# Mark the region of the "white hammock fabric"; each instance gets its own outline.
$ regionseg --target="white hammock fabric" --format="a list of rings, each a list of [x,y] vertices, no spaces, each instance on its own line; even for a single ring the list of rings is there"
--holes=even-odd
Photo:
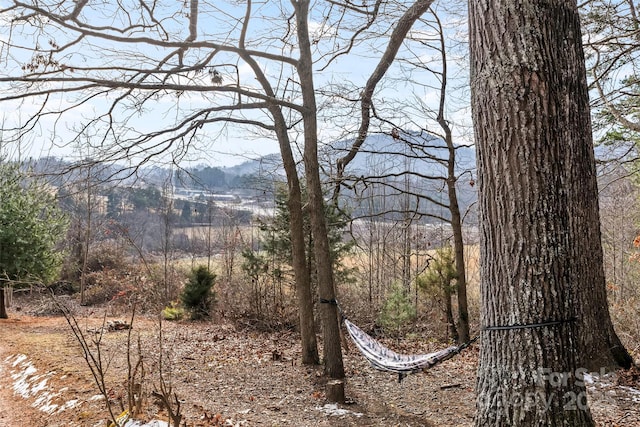
[[[397,353],[386,347],[371,337],[358,327],[348,320],[344,318],[344,323],[348,332],[358,349],[368,361],[373,368],[383,371],[398,373],[400,382],[407,374],[417,373],[430,368],[441,362],[454,356],[469,345],[471,343],[467,343],[460,346],[452,346],[436,352],[427,354],[407,355]]]

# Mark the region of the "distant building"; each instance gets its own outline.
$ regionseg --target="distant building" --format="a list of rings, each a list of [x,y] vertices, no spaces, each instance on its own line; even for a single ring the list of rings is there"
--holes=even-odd
[[[241,203],[241,199],[238,195],[228,194],[218,194],[202,189],[189,189],[181,187],[175,187],[173,190],[173,198],[176,199],[197,202],[210,201],[232,203]]]

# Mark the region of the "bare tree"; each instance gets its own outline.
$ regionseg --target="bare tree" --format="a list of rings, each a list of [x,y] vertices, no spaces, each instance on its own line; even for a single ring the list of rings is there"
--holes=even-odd
[[[640,17],[634,0],[616,0],[612,1],[588,0],[581,4],[581,9],[584,27],[586,57],[593,97],[592,105],[596,114],[594,124],[595,129],[602,138],[610,142],[615,142],[632,152],[637,160],[637,143],[640,130],[640,120],[638,115],[640,110],[640,51],[639,47],[640,35]],[[619,155],[623,154],[624,150],[620,150]]]
[[[407,48],[396,57],[397,66],[395,70],[398,77],[387,79],[392,87],[410,83],[415,88],[433,91],[439,98],[434,106],[426,104],[420,91],[415,91],[410,99],[391,99],[388,95],[381,99],[372,96],[366,105],[363,100],[361,108],[370,109],[368,121],[391,141],[383,147],[369,144],[359,136],[347,148],[337,147],[343,156],[338,158],[334,200],[342,187],[349,191],[364,193],[377,186],[386,186],[389,192],[404,201],[398,206],[387,206],[387,210],[378,209],[375,215],[385,215],[389,218],[391,213],[397,209],[395,220],[404,223],[402,240],[404,244],[402,259],[403,282],[408,284],[410,272],[407,261],[410,257],[411,223],[429,219],[450,224],[457,272],[458,325],[460,342],[469,341],[469,320],[467,304],[462,213],[458,195],[458,186],[473,184],[472,165],[464,165],[456,155],[459,149],[470,149],[454,143],[453,125],[447,111],[452,109],[449,98],[451,89],[448,52],[443,25],[437,14],[432,12],[416,18],[416,28],[407,34],[405,44]],[[365,171],[348,168],[358,153],[372,157],[380,156],[380,163],[389,165],[386,171],[379,169]],[[422,58],[427,55],[435,58],[427,63]],[[414,78],[417,69],[425,72]],[[424,80],[426,75],[436,83]],[[393,165],[394,158],[402,159]],[[371,210],[366,216],[372,216]]]
[[[634,263],[630,261],[634,252],[634,240],[636,236],[639,217],[637,208],[638,192],[637,186],[628,175],[626,168],[618,164],[610,163],[601,167],[599,182],[601,213],[601,222],[605,272],[610,297],[617,304],[623,304],[635,296],[636,281]]]
[[[273,84],[285,83],[263,71],[273,65],[288,73],[299,64],[299,59],[279,53],[295,46],[296,38],[287,25],[285,4],[275,5],[269,16],[255,19],[250,1],[243,12],[231,4],[221,7],[196,0],[192,0],[185,6],[179,3],[159,5],[143,2],[97,6],[82,2],[72,5],[51,3],[13,4],[2,11],[4,18],[12,24],[15,39],[24,35],[28,53],[12,63],[14,79],[2,79],[12,87],[9,95],[2,97],[2,101],[29,100],[39,103],[42,107],[22,123],[13,128],[13,141],[19,143],[30,137],[35,124],[49,128],[51,138],[73,142],[84,135],[89,136],[92,147],[103,161],[132,160],[138,167],[168,152],[176,160],[190,150],[196,150],[203,139],[203,126],[222,135],[226,128],[215,126],[219,123],[235,123],[260,129],[278,137],[289,182],[292,217],[301,218],[302,210],[297,172],[288,132],[295,122],[286,122],[284,109],[299,113],[305,106],[287,100],[299,93],[296,85],[274,89]],[[312,313],[312,300],[306,279],[304,255],[296,263],[303,345],[304,363],[318,362]],[[61,129],[66,114],[82,108],[91,103],[97,112],[71,130]],[[171,120],[155,121],[157,128],[142,129],[138,117],[145,111],[165,111],[171,114]],[[260,30],[273,19],[283,21],[282,32],[271,37]],[[292,221],[294,248],[303,242],[301,221]],[[69,101],[62,109],[54,106],[53,99]],[[257,21],[254,39],[249,39],[253,21]],[[210,16],[208,25],[199,25],[202,16]],[[37,40],[28,40],[31,29],[38,33]],[[167,97],[172,98],[169,110],[162,105]],[[306,11],[310,5],[303,1],[298,11]],[[50,35],[44,45],[38,41],[45,33]],[[191,109],[188,104],[196,98],[198,106]],[[47,123],[48,117],[60,117],[55,123]],[[114,19],[101,21],[97,16],[110,16]],[[74,92],[74,99],[66,100],[65,95]],[[22,40],[11,45],[19,50]],[[100,61],[90,56],[99,51]],[[275,40],[283,46],[271,48]],[[260,83],[253,86],[251,76]],[[246,70],[252,71],[244,82]],[[293,252],[297,255],[305,252],[301,249]],[[260,44],[265,50],[253,49]],[[228,28],[218,33],[215,28]],[[314,147],[310,140],[309,151]]]
[[[451,225],[457,277],[456,278],[456,288],[458,307],[458,324],[459,342],[469,342],[469,321],[467,297],[467,285],[465,264],[462,214],[458,198],[458,185],[461,183],[468,184],[473,182],[472,175],[466,181],[459,179],[470,170],[463,168],[459,168],[456,155],[458,147],[454,142],[451,120],[447,116],[447,103],[450,90],[450,82],[448,51],[445,40],[445,32],[438,14],[432,11],[432,19],[424,23],[428,28],[432,28],[436,35],[433,40],[417,39],[417,44],[435,51],[439,57],[440,70],[436,70],[433,63],[422,64],[417,53],[415,60],[406,62],[415,67],[425,68],[435,74],[440,85],[437,89],[439,96],[437,107],[433,111],[422,102],[417,102],[422,108],[426,116],[433,115],[441,131],[431,130],[431,132],[440,137],[445,142],[446,152],[442,155],[427,153],[425,157],[431,157],[446,166],[446,171],[440,179],[445,182],[448,201],[447,206],[450,216],[447,222]]]
[[[57,194],[61,203],[71,214],[72,221],[68,236],[71,248],[71,264],[68,273],[72,281],[79,280],[80,290],[80,304],[86,304],[86,292],[88,284],[87,280],[91,269],[96,267],[90,265],[91,256],[105,228],[105,212],[103,200],[99,195],[101,184],[102,169],[95,160],[85,157],[80,163],[74,164],[59,173],[64,189]]]
[[[317,360],[312,312],[312,300],[303,257],[302,214],[310,214],[317,260],[327,261],[318,265],[321,299],[332,301],[335,297],[322,205],[323,201],[317,156],[319,126],[313,67],[323,69],[339,60],[376,31],[366,32],[382,17],[386,25],[400,28],[391,34],[384,61],[392,60],[412,22],[433,2],[421,0],[409,7],[382,1],[360,6],[332,1],[312,6],[308,0],[259,4],[194,0],[185,3],[134,1],[98,4],[82,1],[74,3],[44,2],[13,2],[0,11],[8,26],[5,62],[7,73],[0,81],[5,90],[0,101],[13,105],[33,103],[39,107],[5,126],[7,142],[23,143],[35,139],[38,129],[46,129],[46,138],[59,145],[88,138],[94,151],[104,161],[129,161],[137,167],[159,158],[176,162],[228,133],[231,125],[261,137],[277,138],[287,176],[292,217],[291,228],[305,362]],[[343,377],[336,307],[328,303],[322,306],[324,325],[325,370],[331,377]],[[293,150],[299,142],[305,144],[301,151],[309,197],[309,208],[303,213],[298,172]],[[80,120],[70,117],[89,105],[92,111]],[[377,68],[370,82],[378,81],[384,74]],[[367,84],[366,91],[372,91],[376,84]]]

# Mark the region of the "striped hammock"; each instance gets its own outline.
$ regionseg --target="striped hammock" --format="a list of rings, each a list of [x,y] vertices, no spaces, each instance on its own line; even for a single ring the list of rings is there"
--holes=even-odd
[[[453,357],[477,339],[476,338],[469,342],[458,346],[452,346],[436,352],[427,354],[406,355],[397,353],[386,347],[374,339],[347,319],[344,319],[344,323],[348,332],[359,351],[363,354],[373,368],[382,371],[397,373],[399,382],[409,374],[421,372],[432,367],[441,362]]]

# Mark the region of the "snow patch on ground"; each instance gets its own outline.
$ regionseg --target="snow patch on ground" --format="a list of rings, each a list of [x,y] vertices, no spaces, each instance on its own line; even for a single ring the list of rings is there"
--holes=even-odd
[[[67,387],[63,387],[56,393],[48,384],[49,379],[55,374],[55,371],[39,374],[37,369],[25,354],[19,354],[5,358],[5,364],[11,365],[10,374],[13,381],[13,389],[15,394],[27,399],[33,399],[31,406],[51,415],[59,413],[74,408],[82,403],[79,399],[70,399],[65,401],[61,394],[69,389]],[[135,420],[127,420],[123,427],[170,427],[166,421],[154,420],[146,423]],[[94,395],[87,400],[93,401],[104,399],[103,395]],[[56,401],[65,403],[53,403]],[[2,366],[0,363],[0,373]],[[103,425],[102,421],[99,425]]]
[[[338,405],[334,403],[330,404],[328,403],[321,407],[316,407],[315,409],[322,412],[328,416],[341,416],[352,415],[356,417],[360,417],[364,414],[360,413],[351,411],[338,407]]]
[[[143,423],[139,421],[134,420],[130,420],[123,426],[126,427],[169,427],[168,423],[164,421],[156,420],[145,423]]]
[[[620,386],[620,388],[628,393],[629,397],[632,401],[636,403],[640,403],[640,390],[631,387],[625,386]]]
[[[37,369],[25,354],[19,354],[6,358],[4,362],[12,367],[10,375],[13,382],[13,386],[14,394],[18,395],[26,399],[34,399],[31,406],[40,410],[48,414],[55,414],[72,408],[78,405],[79,401],[75,399],[67,401],[62,404],[54,403],[55,400],[61,400],[61,393],[53,391],[48,385],[48,381],[55,373],[55,371],[39,374]]]
[[[616,397],[620,399],[631,401],[636,403],[640,403],[640,390],[627,386],[617,385],[616,373],[586,373],[584,376],[584,382],[590,395],[598,395],[606,400]]]

